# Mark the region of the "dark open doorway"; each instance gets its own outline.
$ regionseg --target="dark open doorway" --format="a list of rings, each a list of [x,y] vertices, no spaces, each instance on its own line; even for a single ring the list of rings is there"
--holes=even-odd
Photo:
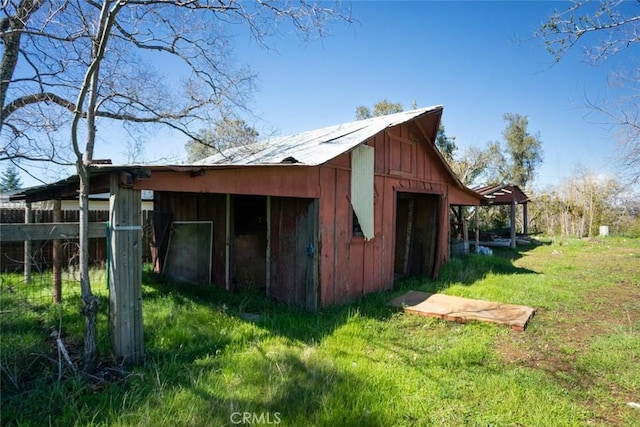
[[[232,280],[234,290],[261,289],[266,288],[266,263],[267,241],[267,205],[265,196],[234,195],[232,204],[233,208],[233,273]]]
[[[396,277],[426,275],[433,276],[436,263],[440,217],[441,196],[432,194],[396,192],[396,229],[394,271]]]

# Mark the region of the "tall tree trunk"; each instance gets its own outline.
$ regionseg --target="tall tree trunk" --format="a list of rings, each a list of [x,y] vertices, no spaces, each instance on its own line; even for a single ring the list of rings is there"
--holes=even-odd
[[[2,43],[4,47],[0,64],[0,132],[4,122],[4,110],[7,92],[18,62],[22,30],[32,14],[33,14],[43,5],[44,1],[40,0],[21,0],[16,10],[16,16],[5,16],[0,19],[0,35],[2,39]]]
[[[97,318],[99,299],[92,293],[89,275],[89,241],[88,237],[90,184],[89,179],[89,168],[92,163],[95,140],[95,124],[100,63],[103,58],[113,18],[117,12],[125,3],[121,2],[105,1],[101,9],[100,24],[97,30],[92,55],[92,61],[85,75],[84,81],[76,103],[76,110],[72,124],[71,138],[77,161],[76,165],[80,183],[79,190],[80,226],[80,275],[83,306],[81,311],[85,318],[85,329],[83,359],[83,368],[86,373],[91,373],[96,370],[98,361],[97,337]],[[78,139],[78,128],[82,115],[82,110],[86,111],[86,119],[87,133],[84,154],[80,149]]]
[[[77,162],[77,169],[80,180],[79,212],[80,242],[80,271],[81,295],[83,304],[81,312],[85,317],[85,327],[83,357],[83,370],[87,373],[92,373],[96,371],[98,360],[97,337],[97,319],[99,300],[92,292],[90,283],[89,270],[89,240],[88,236],[89,218],[89,179],[88,166],[81,160]]]

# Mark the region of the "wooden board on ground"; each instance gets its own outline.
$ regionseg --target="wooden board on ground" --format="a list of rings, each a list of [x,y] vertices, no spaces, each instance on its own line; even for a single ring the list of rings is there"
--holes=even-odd
[[[507,325],[513,330],[524,331],[528,322],[535,312],[535,309],[524,306],[482,300],[478,300],[453,296],[415,291],[410,291],[405,294],[392,300],[388,305],[401,308],[406,312],[438,318],[465,324],[468,320],[474,320],[490,322]]]

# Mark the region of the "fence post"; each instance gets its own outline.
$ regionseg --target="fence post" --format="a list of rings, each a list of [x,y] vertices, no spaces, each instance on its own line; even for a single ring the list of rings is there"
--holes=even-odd
[[[53,303],[58,305],[62,300],[62,292],[61,269],[62,260],[61,245],[61,239],[54,239],[52,246],[53,270]],[[53,222],[55,223],[62,222],[62,217],[61,200],[53,200]]]
[[[131,364],[138,364],[142,362],[144,355],[144,348],[142,314],[142,247],[141,236],[142,232],[141,219],[141,191],[121,186],[120,173],[116,172],[111,174],[110,183],[110,217],[109,221],[110,245],[108,249],[110,323],[111,346],[115,357],[119,362]]]
[[[28,239],[24,241],[24,281],[27,285],[31,283],[31,270],[32,248],[32,240]],[[25,216],[24,223],[27,224],[32,223],[32,206],[31,202],[25,202]]]

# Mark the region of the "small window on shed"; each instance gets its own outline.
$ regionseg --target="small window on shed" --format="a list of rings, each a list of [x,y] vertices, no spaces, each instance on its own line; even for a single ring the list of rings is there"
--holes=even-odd
[[[352,235],[354,236],[363,237],[364,235],[362,229],[355,211],[352,210]]]

